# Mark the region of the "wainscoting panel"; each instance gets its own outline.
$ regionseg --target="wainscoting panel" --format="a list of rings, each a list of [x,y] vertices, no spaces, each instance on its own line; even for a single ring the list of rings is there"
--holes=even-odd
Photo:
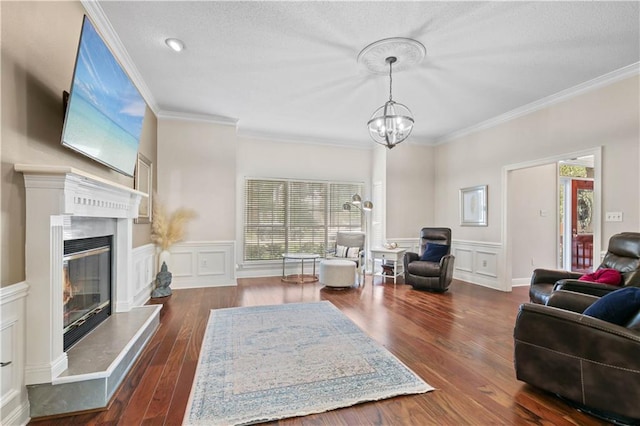
[[[235,255],[235,241],[190,241],[178,243],[171,248],[171,261],[172,283],[172,289],[206,287],[229,286],[236,286]]]
[[[185,277],[191,277],[195,275],[196,268],[197,268],[194,261],[196,252],[192,252],[190,248],[177,247],[171,249],[171,257],[169,266],[169,270],[172,274],[173,279]]]
[[[502,254],[502,245],[498,243],[457,240],[453,240],[452,245],[452,252],[455,256],[454,269],[454,278],[468,282],[503,291],[505,290],[500,282],[499,271],[499,267]]]
[[[151,292],[155,287],[156,263],[156,249],[154,244],[148,244],[143,246],[137,247],[132,250],[134,274],[133,295],[134,293],[134,306],[142,306],[149,300]]]
[[[218,251],[202,251],[198,253],[198,276],[224,275],[226,268],[226,253]]]
[[[4,425],[23,425],[28,424],[30,408],[24,380],[25,348],[26,331],[25,326],[26,315],[25,311],[26,297],[29,286],[24,282],[0,288],[0,361],[4,366],[0,367],[0,423]]]
[[[476,250],[476,266],[475,270],[477,274],[490,277],[497,278],[497,266],[498,252],[490,252],[483,250]]]
[[[473,267],[473,250],[454,246],[452,249],[452,253],[455,258],[454,264],[455,270],[471,273],[473,273],[474,268]]]

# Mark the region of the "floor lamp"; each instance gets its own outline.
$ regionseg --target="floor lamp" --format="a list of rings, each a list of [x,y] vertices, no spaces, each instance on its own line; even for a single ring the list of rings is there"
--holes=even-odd
[[[357,208],[360,212],[361,216],[364,220],[364,236],[365,234],[364,249],[365,252],[364,257],[364,264],[363,266],[365,273],[368,265],[368,251],[367,222],[367,218],[365,213],[371,211],[373,208],[373,203],[370,201],[364,201],[363,203],[361,196],[358,194],[354,194],[351,200],[343,204],[343,209],[349,211],[353,207]]]

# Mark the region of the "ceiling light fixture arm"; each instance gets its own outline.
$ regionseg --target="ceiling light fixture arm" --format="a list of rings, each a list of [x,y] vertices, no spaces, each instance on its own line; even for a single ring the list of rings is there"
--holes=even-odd
[[[392,64],[396,62],[397,58],[392,56],[386,58],[386,61],[389,65],[389,101],[392,102]]]

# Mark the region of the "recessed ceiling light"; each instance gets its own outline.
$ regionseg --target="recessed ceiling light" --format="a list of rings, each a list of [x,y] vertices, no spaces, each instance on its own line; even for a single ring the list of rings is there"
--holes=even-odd
[[[181,40],[174,38],[167,38],[165,41],[166,45],[173,50],[177,52],[181,52],[184,48],[184,44]]]

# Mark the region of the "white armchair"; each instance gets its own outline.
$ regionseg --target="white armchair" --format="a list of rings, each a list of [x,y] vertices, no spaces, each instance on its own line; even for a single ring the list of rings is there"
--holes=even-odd
[[[327,258],[339,258],[354,261],[356,265],[356,269],[359,283],[363,283],[365,276],[365,264],[364,260],[365,250],[365,232],[353,232],[339,231],[336,236],[336,241],[334,247],[327,252]]]

